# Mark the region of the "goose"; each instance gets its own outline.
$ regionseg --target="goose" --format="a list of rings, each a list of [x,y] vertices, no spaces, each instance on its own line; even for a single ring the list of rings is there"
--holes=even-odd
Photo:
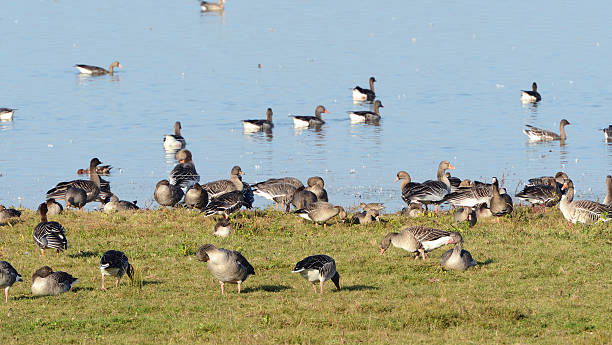
[[[362,203],[364,202],[360,203],[359,208],[361,208],[365,211],[372,211],[374,216],[378,217],[380,213],[385,207],[383,203]]]
[[[306,190],[304,186],[299,186],[295,191],[293,197],[291,201],[295,208],[298,209],[306,208],[307,207],[318,200],[316,195],[313,192]]]
[[[154,198],[160,206],[175,206],[183,197],[184,193],[180,187],[172,184],[167,180],[160,180],[156,185],[154,194]]]
[[[530,141],[544,141],[559,140],[563,141],[566,140],[566,135],[564,127],[571,124],[566,119],[562,119],[560,123],[560,135],[555,133],[551,131],[544,130],[539,128],[528,125],[526,125],[527,129],[523,129],[523,133],[528,136]]]
[[[38,208],[38,212],[40,215],[41,221],[36,226],[33,231],[33,241],[37,244],[41,251],[41,255],[44,256],[44,250],[48,248],[55,249],[59,257],[59,252],[68,249],[68,243],[63,226],[57,222],[53,221],[49,222],[47,220],[47,211],[48,211],[46,203],[41,203]]]
[[[474,206],[474,211],[475,209],[477,219],[484,219],[493,217],[493,215],[490,209],[486,203],[482,203]]]
[[[201,11],[204,12],[219,12],[224,10],[224,0],[219,0],[218,3],[213,2],[201,1],[200,3]]]
[[[606,140],[608,140],[612,139],[612,125],[610,125],[606,128],[603,128],[602,130],[604,134]]]
[[[346,219],[346,213],[342,206],[335,206],[330,203],[322,201],[318,201],[311,204],[303,209],[296,210],[295,213],[301,217],[307,220],[317,223],[323,223],[324,229],[327,227],[325,222],[334,217],[339,215],[340,219],[342,220]]]
[[[249,209],[252,208],[252,203],[245,199],[243,191],[233,191],[228,193],[223,194],[211,200],[209,204],[201,210],[204,214],[205,212],[205,216],[210,216],[216,214],[223,215],[226,219],[229,218],[229,215],[239,210],[243,206]]]
[[[369,209],[368,210],[358,213],[354,214],[351,220],[353,224],[369,224],[376,221],[377,212],[373,210]]]
[[[318,176],[313,176],[315,177],[310,177],[307,181],[308,188],[307,186],[306,191],[310,191],[316,195],[317,199],[317,201],[321,201],[328,202],[328,196],[326,191],[324,188],[325,183],[324,182],[323,178],[322,178]]]
[[[275,183],[287,183],[292,185],[297,188],[304,187],[304,186],[300,180],[294,177],[283,177],[279,178],[271,178],[265,181],[257,183],[256,183],[252,186],[255,187],[262,184]]]
[[[0,223],[9,223],[11,220],[19,218],[21,215],[21,211],[17,210],[13,208],[7,209],[4,205],[0,205]]]
[[[473,208],[469,207],[461,207],[456,210],[454,214],[454,219],[457,224],[459,224],[467,221],[468,222],[470,227],[472,227],[476,225],[477,221],[477,216],[476,212]]]
[[[374,102],[374,107],[373,111],[351,111],[347,112],[352,123],[368,122],[375,122],[379,121],[381,117],[378,109],[384,107],[379,99]]]
[[[566,192],[562,196],[559,204],[559,208],[566,219],[573,224],[578,223],[592,223],[601,220],[604,222],[608,222],[612,213],[612,206],[604,205],[593,201],[585,200],[574,200],[574,183],[570,180],[566,180],[562,188]]]
[[[44,266],[35,271],[32,277],[32,281],[31,292],[35,296],[58,295],[70,291],[74,284],[78,282],[78,279],[67,273],[62,271],[54,272],[50,266]]]
[[[492,197],[490,201],[489,206],[491,211],[494,216],[501,217],[512,213],[513,209],[513,203],[511,198],[507,193],[500,194],[498,179],[496,177],[492,177]],[[498,222],[500,221],[498,217]]]
[[[58,215],[62,213],[63,211],[63,206],[52,198],[46,200],[47,210],[48,208],[47,215]]]
[[[212,200],[224,194],[234,191],[241,191],[244,187],[241,176],[245,174],[244,173],[239,166],[234,166],[230,172],[230,180],[219,180],[207,183],[202,185],[203,189],[207,192],[210,199]]]
[[[610,175],[609,174],[606,178],[606,196],[603,203],[605,205],[612,206],[612,176]]]
[[[479,204],[484,203],[488,204],[493,194],[492,188],[488,186],[476,186],[471,187],[461,187],[456,191],[449,194],[444,197],[444,201],[456,207],[473,207]]]
[[[560,171],[556,173],[554,177],[552,176],[543,176],[535,178],[532,178],[528,180],[528,185],[546,185],[555,186],[555,184],[557,184],[562,185],[566,179],[570,179],[566,173]]]
[[[110,182],[100,177],[100,191],[98,196],[95,200],[96,202],[100,202],[100,209],[102,209],[105,203],[109,202],[111,197],[113,194],[111,191]]]
[[[192,160],[192,155],[190,151],[186,149],[181,149],[183,150],[178,151],[176,155],[177,159],[179,162],[173,169],[170,174],[169,179],[170,184],[180,186],[184,193],[196,183],[200,182],[200,177],[196,170],[195,165]]]
[[[302,277],[313,284],[314,293],[317,293],[316,284],[317,280],[319,283],[319,288],[321,295],[323,292],[323,283],[328,280],[332,281],[338,290],[340,290],[340,276],[336,269],[335,260],[329,256],[321,254],[309,256],[307,257],[297,263],[291,273],[300,273]]]
[[[65,197],[66,207],[67,209],[73,207],[81,210],[82,213],[84,207],[87,202],[87,193],[82,189],[74,186],[70,186],[66,191]]]
[[[451,188],[451,193],[454,192],[461,187],[462,180],[456,177],[452,176],[451,175],[449,172],[446,172],[445,174],[449,181]],[[465,185],[469,186],[471,182],[469,179],[465,179],[468,180],[464,183],[464,187]]]
[[[240,252],[228,250],[223,248],[217,248],[211,244],[203,244],[198,250],[195,257],[200,261],[207,262],[208,269],[215,278],[220,281],[222,295],[224,295],[224,283],[234,283],[238,285],[238,293],[240,293],[242,284],[250,275],[255,275],[254,268]]]
[[[163,144],[165,151],[172,152],[180,150],[185,148],[186,142],[184,138],[181,134],[182,127],[180,122],[176,120],[174,127],[174,134],[168,134],[164,136],[163,140]]]
[[[452,232],[451,235],[451,240],[449,240],[449,243],[455,243],[454,248],[447,251],[443,254],[440,260],[440,265],[444,268],[450,270],[464,271],[471,267],[476,265],[476,263],[469,252],[463,249],[463,238],[459,232]]]
[[[114,61],[109,67],[109,69],[107,70],[103,68],[95,66],[82,64],[77,64],[73,66],[78,69],[81,74],[98,75],[102,75],[106,74],[113,75],[115,67],[122,68],[124,67],[117,61]]]
[[[104,205],[104,212],[108,213],[114,211],[128,211],[139,210],[139,207],[136,205],[137,201],[130,202],[124,200],[120,200],[116,195],[112,194],[109,202]]]
[[[266,183],[268,184],[254,185],[253,190],[254,195],[261,196],[269,200],[273,200],[276,204],[276,208],[278,211],[278,205],[281,204],[283,212],[289,211],[291,202],[297,189],[296,187],[290,184],[286,183]]]
[[[385,251],[389,248],[391,244],[395,247],[400,248],[412,253],[416,253],[415,259],[418,259],[420,253],[423,260],[426,258],[426,253],[438,248],[448,243],[452,243],[450,232],[423,226],[413,226],[411,227],[405,227],[400,233],[392,232],[388,233],[381,242],[381,246],[380,255],[383,255]]]
[[[521,90],[522,93],[521,98],[522,103],[533,103],[541,101],[541,96],[537,91],[537,86],[536,82],[532,82],[532,91]]]
[[[117,277],[115,287],[118,287],[121,279],[124,274],[127,274],[131,281],[134,279],[134,270],[133,266],[129,263],[129,259],[123,252],[115,250],[108,250],[102,255],[99,266],[102,278],[102,285],[101,289],[106,291],[105,282],[105,276],[112,276]]]
[[[6,108],[0,108],[0,121],[12,121],[13,119],[13,115],[15,110],[17,110],[18,109]]]
[[[411,203],[413,204],[410,204],[406,207],[402,208],[401,213],[402,214],[408,217],[414,218],[422,216],[424,211],[421,204],[415,203]]]
[[[233,233],[234,229],[228,219],[223,218],[217,222],[214,227],[213,235],[215,236],[222,237],[228,237]]]
[[[46,192],[46,199],[52,198],[59,200],[66,200],[66,193],[70,187],[80,188],[86,192],[86,203],[94,201],[99,196],[100,192],[101,181],[97,171],[97,166],[103,163],[97,158],[93,158],[90,162],[90,180],[74,180],[66,182],[60,182],[53,188]]]
[[[373,76],[369,78],[369,83],[370,89],[365,89],[358,86],[352,89],[352,96],[353,100],[360,101],[374,101],[375,97],[374,86],[374,82],[376,82],[376,80]]]
[[[522,200],[524,200],[532,204],[532,210],[534,210],[535,205],[541,205],[544,207],[550,207],[554,206],[559,203],[562,194],[561,189],[561,185],[553,181],[553,185],[545,184],[540,184],[526,185],[523,190],[516,194],[516,197]]]
[[[5,303],[8,303],[8,293],[11,287],[14,283],[19,281],[23,281],[21,276],[16,270],[9,262],[5,261],[0,261],[0,288],[3,288],[5,291]]]
[[[436,213],[438,210],[438,204],[443,201],[445,196],[450,193],[450,183],[445,173],[446,169],[456,169],[447,160],[440,162],[437,174],[438,179],[435,181],[429,180],[419,184],[413,184],[409,189],[407,184],[402,190],[402,199],[408,203],[418,202],[425,205],[427,212],[427,204],[434,204]]]
[[[101,166],[97,166],[96,168],[96,172],[100,175],[109,175],[113,167],[110,165],[105,165]],[[86,169],[79,169],[77,170],[77,174],[82,175],[89,175],[90,171],[89,167]]]
[[[185,193],[185,197],[184,201],[187,206],[191,208],[203,209],[208,203],[209,199],[207,191],[198,183],[197,183]]]
[[[319,127],[325,123],[321,116],[322,113],[330,113],[323,105],[318,105],[315,110],[315,116],[304,116],[290,115],[293,119],[294,123],[294,127],[302,128],[307,127]]]
[[[266,111],[267,119],[263,120],[264,119],[258,119],[242,120],[243,127],[245,132],[267,131],[271,130],[274,126],[272,119],[273,113],[271,108],[267,108],[267,113]]]

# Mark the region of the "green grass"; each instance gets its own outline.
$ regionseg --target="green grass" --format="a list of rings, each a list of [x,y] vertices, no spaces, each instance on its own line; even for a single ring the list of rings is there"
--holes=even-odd
[[[0,344],[82,343],[87,344],[174,344],[178,343],[245,344],[408,344],[610,344],[612,340],[612,237],[609,225],[600,224],[569,227],[557,209],[544,215],[517,209],[513,219],[480,222],[473,228],[461,227],[466,247],[480,265],[465,272],[444,272],[439,267],[439,258],[450,245],[430,253],[426,261],[414,261],[410,253],[394,248],[379,256],[379,243],[387,232],[399,230],[404,225],[426,225],[448,230],[453,229],[451,215],[410,219],[393,215],[384,216],[385,222],[369,225],[332,224],[325,229],[306,223],[296,216],[272,211],[240,214],[235,217],[236,231],[228,240],[211,236],[214,220],[186,210],[156,211],[116,214],[70,212],[50,219],[59,221],[67,230],[69,249],[58,257],[51,250],[42,258],[31,237],[32,230],[39,220],[32,211],[25,211],[21,221],[12,226],[0,226],[0,260],[8,260],[22,275],[26,282],[14,284],[7,304],[0,303]],[[236,285],[226,284],[226,296],[221,296],[219,284],[194,256],[198,246],[205,243],[241,251],[257,271],[243,285],[243,294],[237,294]],[[310,284],[291,271],[296,262],[317,252],[335,257],[343,289],[339,292],[327,281],[323,295],[314,294]],[[31,274],[42,265],[69,272],[80,279],[73,292],[53,297],[33,298],[30,292]],[[132,283],[125,277],[118,289],[114,287],[114,278],[107,279],[108,291],[102,291],[98,265],[102,252],[115,248],[125,252],[136,269],[136,280]]]

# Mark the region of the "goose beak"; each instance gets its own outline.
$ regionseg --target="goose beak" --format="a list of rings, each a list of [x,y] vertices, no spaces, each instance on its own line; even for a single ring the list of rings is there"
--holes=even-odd
[[[399,180],[398,176],[397,178],[396,176],[395,182],[398,182]]]
[[[564,183],[561,189],[564,190],[568,189],[568,184],[566,183]]]
[[[328,113],[326,114],[330,113],[326,108],[324,112],[324,113]]]
[[[381,248],[380,253],[380,255],[383,255],[385,251],[385,249],[383,248]]]
[[[455,167],[451,164],[450,163],[448,169],[455,170]]]
[[[452,244],[454,242],[452,238],[449,238],[449,239],[446,244]]]
[[[123,67],[120,63],[118,66],[119,68],[123,68]]]
[[[240,175],[244,175],[245,174],[242,170],[240,173]]]

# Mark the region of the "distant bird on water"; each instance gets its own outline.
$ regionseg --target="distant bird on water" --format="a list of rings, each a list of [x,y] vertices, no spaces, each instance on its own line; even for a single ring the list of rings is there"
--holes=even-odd
[[[115,67],[122,68],[124,67],[117,61],[114,61],[109,67],[109,69],[107,70],[101,67],[83,64],[77,64],[73,66],[78,69],[81,74],[98,75],[102,75],[106,74],[113,75]]]

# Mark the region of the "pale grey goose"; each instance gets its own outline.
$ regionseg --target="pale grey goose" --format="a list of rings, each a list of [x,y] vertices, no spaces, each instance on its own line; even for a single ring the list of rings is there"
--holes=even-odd
[[[211,244],[204,244],[197,251],[196,256],[199,261],[207,262],[208,268],[213,276],[220,282],[222,295],[224,292],[224,283],[234,283],[238,285],[238,293],[240,293],[242,284],[250,275],[255,275],[254,268],[240,252],[228,250],[223,248],[217,248]]]
[[[196,183],[200,182],[200,177],[196,170],[195,165],[192,159],[192,155],[190,151],[185,149],[182,149],[176,153],[176,157],[179,162],[173,169],[170,174],[169,179],[170,184],[180,186],[184,193]]]
[[[296,209],[300,209],[308,207],[311,204],[317,201],[317,196],[313,192],[306,190],[304,186],[301,186],[296,189],[292,199],[292,203]]]
[[[439,165],[437,173],[437,180],[428,180],[422,183],[409,183],[402,187],[402,198],[405,202],[410,203],[418,202],[424,204],[427,211],[427,204],[434,204],[437,213],[438,204],[443,201],[445,196],[450,193],[451,188],[449,180],[445,173],[446,169],[456,169],[447,161],[442,161]]]
[[[308,178],[307,183],[308,187],[305,189],[312,192],[317,196],[317,201],[321,201],[328,202],[328,196],[326,191],[324,187],[325,185],[323,178],[322,178],[318,176],[315,176]]]
[[[230,172],[230,180],[219,180],[207,183],[202,185],[202,187],[208,194],[208,196],[211,201],[221,195],[234,191],[242,191],[244,186],[241,177],[244,173],[239,166],[234,166]]]
[[[489,204],[489,207],[493,215],[497,217],[501,217],[512,213],[513,209],[513,203],[511,198],[507,193],[500,194],[498,179],[494,176],[492,179],[492,188],[493,194]]]
[[[294,127],[319,127],[325,123],[320,114],[326,113],[330,112],[322,105],[318,105],[315,110],[315,116],[304,116],[290,115],[293,119],[294,123]]]
[[[129,259],[123,252],[115,250],[107,250],[102,256],[99,264],[99,268],[101,273],[102,279],[102,285],[101,289],[106,291],[105,284],[105,276],[107,275],[117,277],[115,287],[118,287],[121,279],[124,274],[127,274],[131,281],[134,279],[134,270],[133,266],[129,263]]]
[[[229,221],[229,219],[223,218],[217,222],[214,227],[213,235],[215,236],[222,237],[227,237],[231,235],[234,231],[234,229],[232,225]]]
[[[62,213],[63,211],[63,206],[52,198],[46,200],[47,208],[48,210],[47,215],[58,215]]]
[[[455,243],[454,248],[447,251],[443,254],[440,260],[440,265],[445,269],[462,271],[466,270],[471,267],[476,265],[476,263],[469,252],[463,249],[463,238],[459,232],[452,232],[451,235],[451,240],[449,240],[449,243]]]
[[[184,192],[179,186],[171,184],[168,180],[160,180],[156,185],[154,195],[154,199],[162,206],[174,206],[183,199]]]
[[[297,189],[294,185],[287,183],[277,182],[279,183],[269,183],[253,185],[252,189],[254,194],[276,202],[276,208],[277,210],[280,203],[283,212],[289,211],[292,200]]]
[[[243,127],[245,132],[268,131],[270,131],[274,126],[272,119],[273,113],[271,108],[268,108],[266,112],[267,119],[258,119],[242,120]]]
[[[40,216],[41,220],[36,226],[33,231],[33,241],[37,244],[41,251],[41,255],[44,256],[44,250],[50,248],[56,250],[58,256],[59,252],[68,249],[68,242],[66,237],[65,230],[62,225],[55,221],[49,222],[47,220],[47,207],[46,203],[41,203],[38,208],[38,212]]]
[[[610,206],[612,206],[612,176],[610,175],[609,174],[606,178],[606,196],[604,200],[603,204]]]
[[[374,101],[375,97],[374,87],[374,83],[377,80],[373,77],[369,77],[369,85],[370,89],[360,88],[362,87],[356,86],[356,87],[352,89],[352,96],[353,100],[358,101]]]
[[[427,257],[425,253],[438,248],[448,243],[452,243],[450,232],[433,228],[422,226],[404,227],[400,233],[392,232],[388,233],[381,242],[381,246],[380,255],[383,255],[385,251],[389,248],[391,244],[395,247],[400,248],[412,253],[416,253],[415,259],[418,259],[420,253],[423,260]]]
[[[381,117],[379,108],[384,108],[380,100],[375,100],[373,107],[373,111],[351,111],[347,112],[352,123],[367,122],[375,122],[379,121]]]
[[[184,202],[187,207],[193,208],[202,209],[208,204],[209,200],[208,193],[199,183],[195,183],[185,194]]]
[[[565,119],[560,120],[560,134],[554,133],[554,132],[542,129],[528,125],[526,125],[527,129],[523,129],[523,133],[529,137],[529,140],[536,141],[566,140],[566,135],[564,127],[571,124]]]
[[[181,150],[179,149],[184,149],[186,145],[186,141],[182,135],[181,136],[181,131],[182,127],[180,122],[176,120],[174,127],[174,134],[168,134],[164,136],[163,140],[163,144],[165,151],[171,152]]]
[[[57,200],[65,200],[67,190],[71,187],[79,188],[85,191],[87,196],[86,202],[92,202],[99,196],[101,181],[97,171],[97,166],[102,163],[97,157],[90,160],[90,180],[74,180],[66,182],[61,182],[47,192],[47,198],[53,198]]]
[[[306,207],[307,208],[297,210],[294,212],[301,217],[308,220],[312,221],[316,223],[323,223],[325,229],[326,227],[326,221],[338,215],[342,221],[348,216],[342,206],[335,206],[330,203],[322,201],[318,201],[311,204]]]
[[[130,202],[131,201],[120,200],[116,195],[112,194],[109,201],[104,206],[104,212],[121,211],[130,211],[137,210],[140,208],[136,205],[136,201]]]
[[[274,183],[287,183],[291,184],[297,188],[301,187],[305,187],[304,186],[300,180],[294,177],[282,177],[280,178],[271,178],[265,181],[254,184],[253,187],[263,184]]]
[[[124,67],[117,61],[114,61],[109,67],[109,69],[107,70],[103,68],[96,66],[81,64],[77,64],[73,66],[78,69],[81,74],[97,75],[101,75],[108,74],[113,75],[114,73],[114,69],[115,67],[122,68]]]
[[[538,92],[537,90],[537,86],[536,82],[532,82],[532,89],[531,91],[525,90],[521,90],[521,99],[522,103],[533,103],[538,102],[541,100],[541,96]]]
[[[340,290],[340,276],[336,269],[335,260],[329,256],[321,254],[309,256],[307,257],[297,263],[291,273],[300,273],[304,279],[312,283],[314,292],[316,293],[316,282],[319,281],[319,288],[321,295],[323,292],[323,283],[327,280],[332,280],[338,290]]]
[[[8,293],[11,287],[14,283],[19,281],[23,281],[20,274],[16,270],[9,262],[5,261],[0,261],[0,288],[3,288],[5,291],[5,302],[8,303]]]
[[[68,273],[61,271],[54,272],[50,266],[44,266],[40,268],[33,274],[32,279],[31,292],[35,296],[58,295],[70,291],[75,283],[79,280]]]
[[[572,223],[592,223],[600,220],[607,222],[611,219],[610,216],[612,213],[612,206],[610,206],[587,200],[574,200],[574,183],[570,180],[566,180],[562,188],[565,192],[561,198],[559,205],[559,208],[566,219]]]
[[[4,205],[0,205],[0,223],[5,223],[10,224],[10,222],[14,219],[18,219],[21,215],[21,211],[17,210],[13,208],[7,209]]]

